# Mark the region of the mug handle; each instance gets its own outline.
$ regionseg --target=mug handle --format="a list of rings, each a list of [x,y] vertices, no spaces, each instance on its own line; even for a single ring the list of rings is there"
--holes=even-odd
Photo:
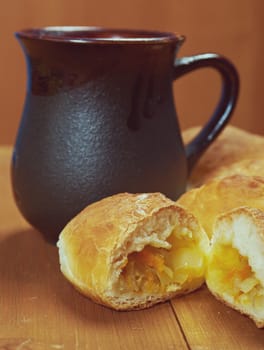
[[[195,138],[189,143],[187,145],[185,150],[187,159],[188,173],[189,174],[195,164],[204,152],[225,126],[230,118],[235,107],[237,101],[239,89],[239,77],[237,71],[232,63],[226,58],[220,55],[213,53],[205,53],[187,57],[179,58],[175,60],[174,67],[174,80],[177,79],[185,74],[197,69],[207,67],[214,68],[220,73],[222,80],[222,92],[220,100],[212,116]]]

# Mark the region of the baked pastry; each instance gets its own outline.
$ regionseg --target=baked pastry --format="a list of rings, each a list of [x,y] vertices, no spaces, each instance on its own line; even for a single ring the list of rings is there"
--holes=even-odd
[[[192,171],[188,183],[188,189],[198,187],[212,179],[238,173],[238,174],[264,176],[264,139],[262,136],[250,133],[233,126],[227,126],[214,142],[209,147]],[[194,127],[184,131],[183,134],[184,143],[186,144],[199,133],[200,127]]]
[[[219,179],[228,176],[236,174],[241,174],[251,176],[263,176],[264,178],[264,157],[263,155],[263,159],[257,158],[250,158],[246,159],[236,162],[227,166],[222,166],[218,168],[212,169],[204,178],[205,183],[211,180],[215,179]]]
[[[264,177],[240,175],[232,175],[221,179],[217,179],[210,181],[202,186],[191,190],[183,194],[176,203],[188,210],[196,217],[203,228],[206,232],[209,238],[211,237],[214,223],[218,215],[240,206],[248,206],[264,210]]]
[[[199,287],[204,281],[207,254],[209,245],[208,238],[193,216],[160,193],[138,194],[121,193],[101,200],[90,205],[68,223],[59,236],[58,244],[61,271],[70,282],[82,293],[96,302],[118,310],[141,309],[166,300],[174,296],[189,292]]]
[[[246,207],[240,207],[221,215],[216,221],[212,238],[212,244],[208,260],[208,264],[206,276],[206,282],[209,289],[217,298],[228,305],[253,319],[258,328],[264,327],[264,212],[258,209]]]

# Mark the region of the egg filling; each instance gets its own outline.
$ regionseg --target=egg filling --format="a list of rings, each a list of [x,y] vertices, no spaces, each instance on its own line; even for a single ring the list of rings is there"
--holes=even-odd
[[[257,310],[260,310],[264,308],[264,290],[260,282],[251,268],[246,257],[242,256],[237,249],[227,244],[217,244],[212,249],[209,259],[206,280],[209,287],[211,286],[213,290],[227,301],[231,301],[237,305],[243,305],[244,308],[248,308],[252,307]]]
[[[174,228],[172,232],[166,241],[168,248],[146,245],[141,251],[133,252],[128,255],[119,277],[118,282],[118,287],[121,293],[149,293],[162,294],[167,292],[184,291],[189,291],[196,288],[203,283],[205,271],[205,257],[197,239],[193,238],[192,232],[187,229],[179,231],[179,228]]]

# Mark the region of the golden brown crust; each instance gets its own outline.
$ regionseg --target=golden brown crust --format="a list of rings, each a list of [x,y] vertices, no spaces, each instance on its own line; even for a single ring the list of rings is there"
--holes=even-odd
[[[264,178],[256,176],[237,175],[233,175],[220,179],[210,181],[199,188],[192,189],[181,196],[177,202],[177,203],[191,212],[197,219],[206,232],[209,238],[212,236],[213,226],[217,216],[229,210],[242,206],[248,206],[264,210]]]
[[[157,194],[147,195],[130,195],[122,193],[117,195],[108,197],[102,200],[92,204],[87,207],[65,227],[60,236],[61,247],[66,257],[67,265],[72,267],[70,276],[66,266],[62,264],[63,272],[79,290],[87,293],[93,299],[98,302],[102,302],[100,296],[105,286],[105,281],[109,278],[111,261],[111,253],[120,245],[121,247],[128,236],[135,230],[137,223],[146,217],[152,215],[154,211],[163,207],[174,204],[173,202],[163,196]],[[86,272],[88,278],[82,282],[84,286],[80,287],[79,284]],[[93,284],[94,293],[88,287]]]
[[[177,294],[187,293],[190,289],[163,292],[163,294],[151,294],[129,298],[125,297],[114,291],[113,287],[119,276],[121,267],[126,262],[126,258],[129,253],[142,250],[149,240],[153,244],[163,244],[170,233],[167,228],[172,229],[175,221],[180,226],[193,230],[197,239],[207,239],[195,218],[190,214],[160,193],[138,194],[121,193],[104,199],[87,207],[68,223],[60,235],[58,243],[61,269],[66,278],[82,293],[96,302],[118,310],[141,309],[165,300]],[[198,288],[203,283],[203,279],[194,287]]]
[[[262,159],[255,159],[251,158],[253,159],[245,159],[234,163],[227,166],[222,166],[218,168],[214,169],[204,177],[204,181],[207,182],[211,180],[216,179],[224,178],[224,177],[236,174],[241,174],[251,176],[264,176],[264,158]]]
[[[198,162],[191,174],[189,181],[189,188],[193,188],[198,187],[212,179],[237,173],[247,175],[255,175],[264,176],[264,138],[259,135],[253,134],[232,126],[227,126],[217,139],[212,144]],[[184,131],[183,134],[184,143],[186,144],[191,141],[192,138],[198,134],[200,127],[194,127]]]

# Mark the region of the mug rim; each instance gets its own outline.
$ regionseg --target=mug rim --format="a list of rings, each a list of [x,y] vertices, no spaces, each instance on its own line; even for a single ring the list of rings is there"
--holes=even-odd
[[[177,33],[154,30],[142,29],[132,29],[114,28],[91,26],[48,26],[44,27],[28,28],[15,32],[15,36],[19,39],[33,39],[45,41],[58,42],[83,43],[110,44],[141,44],[139,43],[148,44],[159,44],[183,41],[185,37]]]

